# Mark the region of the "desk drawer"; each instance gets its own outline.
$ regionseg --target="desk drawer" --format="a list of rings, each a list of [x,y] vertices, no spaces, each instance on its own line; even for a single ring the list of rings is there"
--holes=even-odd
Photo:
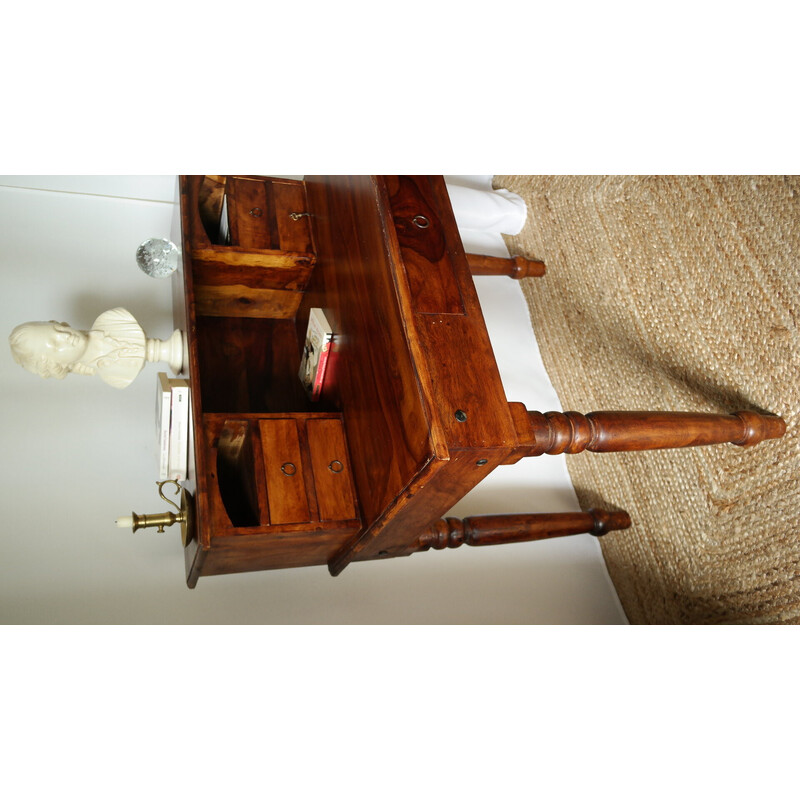
[[[459,241],[448,239],[448,233],[441,219],[443,212],[450,213],[449,200],[438,196],[434,186],[427,176],[387,176],[386,180],[391,213],[411,293],[412,309],[418,313],[464,315],[465,307],[454,263],[459,259],[466,270],[466,259]],[[443,202],[448,204],[447,209],[442,209]]]
[[[290,523],[304,523],[312,520],[306,488],[305,473],[297,423],[294,418],[261,420],[259,423],[266,481],[270,524],[275,525]]]
[[[333,417],[309,417],[299,414],[280,418],[260,419],[259,424],[270,525],[296,524],[350,520],[358,518],[345,436],[341,419]]]
[[[231,243],[239,247],[294,252],[313,252],[308,216],[292,219],[292,213],[306,213],[305,189],[302,182],[276,179],[248,178],[237,177],[228,179],[226,191],[228,202]]]
[[[306,426],[320,521],[351,520],[357,516],[346,444],[342,423],[340,419],[309,419]]]

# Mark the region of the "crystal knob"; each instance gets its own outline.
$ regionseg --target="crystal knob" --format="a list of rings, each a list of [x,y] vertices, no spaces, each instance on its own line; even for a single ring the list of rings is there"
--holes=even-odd
[[[164,278],[172,274],[177,269],[179,250],[171,240],[160,238],[151,238],[142,243],[136,251],[136,262],[140,269],[146,274],[154,278]]]

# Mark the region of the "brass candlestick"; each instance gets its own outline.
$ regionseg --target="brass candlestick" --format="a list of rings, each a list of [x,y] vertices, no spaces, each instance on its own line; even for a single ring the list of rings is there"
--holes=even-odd
[[[174,507],[179,512],[176,514],[170,511],[153,514],[138,514],[132,511],[130,517],[121,517],[116,520],[117,527],[130,527],[134,533],[138,530],[149,528],[157,528],[158,532],[164,532],[165,528],[176,523],[180,523],[182,542],[185,548],[193,536],[193,500],[191,496],[186,490],[181,488],[177,480],[171,479],[156,483],[160,497]],[[181,505],[179,506],[163,494],[163,487],[169,483],[175,484],[176,494],[181,493]]]

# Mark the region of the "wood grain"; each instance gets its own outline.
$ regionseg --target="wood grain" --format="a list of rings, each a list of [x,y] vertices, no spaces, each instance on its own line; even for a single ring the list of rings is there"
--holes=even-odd
[[[305,275],[313,264],[315,259],[313,253],[306,251],[272,250],[267,249],[245,248],[234,246],[211,246],[197,247],[193,250],[192,256],[196,272],[201,264],[207,264],[216,268],[247,268],[256,270],[306,268]],[[209,278],[214,278],[212,273]]]
[[[223,504],[233,527],[243,527],[259,525],[261,521],[259,483],[256,478],[253,442],[250,422],[246,420],[230,420],[225,423],[218,438],[216,467],[218,487]]]
[[[246,249],[264,249],[314,252],[307,216],[292,219],[291,213],[304,214],[306,210],[305,188],[303,182],[282,179],[236,176],[227,181],[227,191],[232,243]]]
[[[344,520],[356,518],[357,514],[351,480],[351,471],[342,422],[338,419],[311,419],[306,422],[306,427],[319,516],[322,521],[331,520]]]
[[[526,455],[577,453],[587,450],[595,452],[618,452],[676,448],[728,443],[750,447],[764,440],[784,436],[786,423],[779,417],[747,410],[728,415],[708,413],[680,412],[608,411],[593,412],[586,415],[575,412],[549,412],[527,411],[527,430],[523,427],[522,434],[530,443],[527,448],[520,448],[516,451]],[[524,417],[516,416],[517,421],[525,425]]]
[[[279,319],[294,319],[303,296],[298,292],[264,288],[255,288],[239,284],[231,285],[195,285],[195,306],[198,316],[237,317]]]
[[[199,185],[197,194],[199,215],[209,239],[213,242],[217,241],[220,225],[221,213],[223,206],[227,176],[217,176],[205,175]]]
[[[343,412],[346,435],[352,458],[353,476],[366,526],[372,524],[434,456],[435,446],[430,434],[428,401],[423,395],[397,295],[384,238],[384,225],[374,180],[366,176],[337,176],[324,179],[306,177],[308,202],[317,249],[317,262],[297,318],[298,329],[304,332],[309,307],[322,307],[335,332],[336,361],[329,366],[323,397]]]
[[[338,177],[307,178],[307,192],[317,250],[317,265],[302,306],[321,305],[333,321],[341,353],[328,390],[343,413],[357,490],[364,517],[364,530],[328,564],[335,575],[351,560],[383,557],[382,553],[407,554],[416,545],[415,530],[432,522],[509,455],[518,442],[443,179],[429,176],[408,176],[402,179]],[[396,231],[396,220],[412,220],[420,213],[431,223],[419,233]],[[423,264],[447,276],[432,288],[421,285],[418,275]]]
[[[542,277],[546,271],[545,264],[540,261],[530,260],[521,256],[516,256],[512,258],[503,258],[469,253],[467,259],[472,275],[483,276],[491,275],[498,276],[507,276],[517,280],[528,277]]]
[[[630,516],[624,511],[607,511],[599,509],[583,512],[494,515],[469,517],[464,519],[448,518],[437,521],[419,538],[417,550],[456,548],[462,545],[481,546],[526,542],[586,533],[601,537],[610,531],[629,528],[631,524]]]
[[[259,421],[265,472],[267,500],[269,505],[270,521],[274,525],[309,522],[311,518],[306,488],[304,460],[300,448],[300,444],[296,421],[292,419],[272,419]]]
[[[403,264],[409,285],[411,308],[417,313],[464,314],[464,306],[454,265],[447,250],[444,227],[438,213],[432,187],[427,179],[408,176],[389,176],[386,180],[391,215]]]
[[[196,320],[194,339],[197,343],[197,365],[194,371],[199,389],[192,393],[202,397],[202,407],[205,412],[230,412],[234,413],[326,410],[324,406],[311,406],[297,378],[300,362],[300,345],[293,320],[284,320],[219,317],[201,317]]]

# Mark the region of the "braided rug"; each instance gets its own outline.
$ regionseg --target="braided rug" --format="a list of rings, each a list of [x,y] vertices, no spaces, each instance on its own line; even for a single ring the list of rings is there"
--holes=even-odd
[[[567,456],[567,464],[582,507],[625,508],[634,520],[630,530],[611,533],[600,541],[609,572],[631,624],[794,623],[800,621],[800,450],[797,420],[800,403],[800,177],[720,176],[495,176],[494,186],[521,194],[529,208],[524,231],[506,239],[510,252],[546,262],[547,275],[521,281],[544,362],[565,410],[659,410],[729,412],[751,408],[782,415],[789,426],[785,437],[745,449],[730,444],[678,450]]]

